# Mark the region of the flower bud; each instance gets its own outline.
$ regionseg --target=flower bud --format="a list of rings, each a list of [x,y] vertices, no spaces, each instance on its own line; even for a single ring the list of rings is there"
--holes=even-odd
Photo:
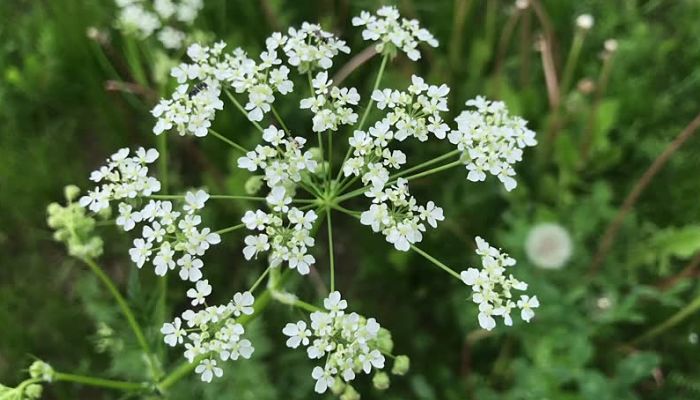
[[[29,370],[30,376],[34,379],[40,379],[46,382],[51,382],[55,374],[53,368],[48,364],[42,361],[37,360],[30,366]]]
[[[410,367],[410,358],[405,355],[400,355],[395,358],[393,366],[391,373],[395,375],[405,375],[409,371]]]
[[[344,392],[344,388],[345,390],[346,385],[342,379],[338,377],[336,377],[333,384],[330,389],[333,394],[337,396]]]
[[[340,396],[340,400],[360,400],[361,396],[360,395],[352,386],[348,385],[347,384],[344,393]]]
[[[393,349],[393,342],[391,334],[387,329],[381,328],[378,333],[377,341],[377,345],[382,352],[387,353],[391,353]]]
[[[379,390],[385,390],[389,388],[390,384],[390,379],[388,375],[384,372],[376,372],[373,377],[372,382],[375,388]]]
[[[245,182],[244,189],[246,193],[246,194],[251,195],[255,194],[262,188],[263,184],[263,180],[262,176],[257,175],[251,177]]]
[[[64,187],[64,195],[67,201],[70,202],[74,201],[80,193],[80,189],[76,186],[74,185],[68,185]]]
[[[40,399],[42,394],[43,390],[42,386],[38,384],[30,384],[25,388],[23,392],[24,396],[27,396],[24,398],[31,399]]]
[[[613,39],[609,39],[604,42],[604,47],[605,51],[609,53],[614,53],[616,50],[617,52],[618,44],[617,40]]]

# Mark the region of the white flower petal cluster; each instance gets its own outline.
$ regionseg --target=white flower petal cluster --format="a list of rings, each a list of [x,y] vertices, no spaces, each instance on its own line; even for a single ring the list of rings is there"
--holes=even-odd
[[[316,366],[312,372],[312,377],[316,380],[315,389],[316,393],[323,393],[334,384],[336,377],[340,377],[346,382],[350,382],[355,379],[356,375],[362,373],[369,374],[373,369],[380,370],[385,367],[385,358],[381,351],[378,341],[381,325],[373,318],[367,319],[354,312],[346,315],[347,301],[342,299],[340,293],[336,291],[331,293],[324,301],[325,312],[317,311],[310,314],[310,322],[302,321],[287,324],[282,331],[288,338],[286,345],[291,348],[306,347],[307,355],[312,360],[325,360],[323,366]]]
[[[521,318],[528,323],[534,316],[533,309],[539,307],[539,302],[536,296],[532,297],[521,295],[519,300],[515,301],[512,292],[514,290],[522,291],[527,290],[527,284],[518,280],[511,274],[506,274],[506,269],[515,265],[517,261],[492,246],[480,237],[476,237],[477,253],[482,258],[482,269],[470,268],[460,274],[463,282],[473,289],[472,301],[479,306],[478,322],[483,329],[491,330],[497,325],[494,316],[502,317],[505,325],[511,326],[513,322],[510,314],[512,309],[518,307],[521,311]]]
[[[109,202],[113,200],[132,199],[138,196],[148,196],[160,190],[161,184],[156,178],[148,176],[148,164],[153,164],[159,155],[156,149],[150,149],[138,148],[133,156],[129,157],[130,152],[129,148],[121,148],[107,160],[107,164],[92,172],[90,176],[91,181],[102,184],[79,199],[80,206],[89,208],[93,213],[109,208]]]
[[[186,34],[172,26],[174,24],[189,25],[193,23],[203,6],[203,0],[115,0],[119,10],[117,21],[117,27],[126,33],[134,35],[141,39],[145,39],[157,32],[157,37],[166,49],[176,50],[182,47],[186,38]]]
[[[421,77],[413,75],[411,84],[406,92],[391,89],[375,90],[372,94],[372,98],[376,103],[379,110],[388,109],[387,118],[392,126],[396,127],[395,139],[402,141],[409,137],[414,137],[423,142],[428,140],[428,132],[432,133],[439,139],[444,139],[449,129],[448,125],[443,121],[440,112],[448,112],[447,99],[450,89],[447,85],[443,84],[439,86],[426,84]]]
[[[285,261],[290,269],[295,269],[304,276],[310,272],[310,268],[315,262],[315,258],[308,252],[315,242],[310,232],[317,217],[316,213],[312,210],[304,212],[294,207],[290,208],[286,205],[291,202],[291,198],[286,195],[284,187],[275,187],[268,197],[268,202],[273,208],[273,212],[267,213],[261,210],[249,211],[243,216],[242,221],[249,230],[259,232],[254,235],[249,235],[245,238],[244,257],[248,260],[255,258],[262,252],[270,252],[268,259],[271,267],[277,267]]]
[[[368,131],[355,131],[353,135],[349,140],[349,144],[352,150],[352,156],[342,165],[343,173],[346,177],[354,175],[362,177],[362,182],[366,185],[370,184],[379,192],[389,181],[389,169],[397,169],[406,163],[406,156],[401,150],[392,150],[387,147],[394,138],[395,134],[388,119],[384,119],[375,123]]]
[[[237,319],[242,316],[248,316],[253,314],[254,296],[249,292],[236,293],[231,301],[224,305],[207,306],[205,298],[211,294],[211,287],[206,280],[197,282],[196,289],[189,289],[188,296],[195,297],[197,301],[194,305],[203,304],[204,308],[198,310],[188,309],[169,323],[165,323],[160,330],[164,337],[165,343],[173,347],[184,344],[184,356],[191,363],[198,362],[195,371],[204,382],[211,382],[214,377],[220,378],[223,374],[223,370],[217,365],[217,358],[221,361],[236,360],[240,358],[249,359],[254,351],[251,341],[242,337],[245,333],[244,327]]]
[[[314,113],[312,130],[315,132],[324,132],[329,130],[336,131],[339,125],[350,125],[356,123],[358,116],[349,105],[356,106],[360,100],[360,96],[355,88],[340,88],[332,85],[333,81],[328,79],[328,73],[324,71],[317,74],[312,81],[312,85],[314,89],[315,96],[300,100],[300,109],[309,109]]]
[[[421,28],[417,20],[401,18],[397,8],[390,6],[384,6],[378,10],[376,16],[366,11],[362,11],[359,17],[354,17],[351,23],[355,26],[364,26],[365,28],[362,33],[363,39],[378,42],[375,49],[380,53],[392,46],[401,50],[413,61],[420,59],[421,55],[417,48],[419,43],[426,43],[433,47],[438,47],[438,42],[428,30]]]
[[[221,90],[216,81],[209,80],[192,86],[186,84],[178,86],[170,99],[163,99],[151,111],[152,115],[158,119],[152,131],[157,135],[174,128],[180,136],[190,135],[201,137],[206,137],[217,110],[223,110],[223,102],[220,97]]]
[[[310,151],[302,152],[307,139],[300,137],[291,138],[286,136],[284,131],[271,125],[263,131],[263,140],[270,145],[257,145],[255,150],[249,152],[243,157],[237,159],[238,167],[253,172],[261,169],[264,173],[263,179],[271,189],[277,186],[287,186],[301,181],[303,172],[307,171],[312,173],[317,170],[318,164]]]
[[[328,69],[332,67],[333,63],[332,59],[341,52],[348,54],[350,50],[345,41],[339,39],[331,33],[322,30],[320,25],[304,22],[300,28],[289,27],[287,35],[276,33],[266,40],[266,44],[268,48],[281,46],[288,59],[289,64],[298,68],[299,73],[304,74],[319,68],[324,69]]]
[[[201,258],[211,246],[221,242],[220,235],[205,227],[200,227],[201,218],[196,212],[203,207],[208,197],[207,193],[201,190],[197,192],[188,192],[185,197],[185,204],[182,212],[174,211],[172,202],[151,200],[141,210],[135,211],[132,206],[125,203],[120,203],[117,224],[123,226],[125,230],[131,230],[138,221],[143,224],[141,236],[133,241],[133,246],[129,251],[130,257],[139,269],[147,262],[152,262],[156,275],[163,276],[170,270],[179,269],[179,275],[182,280],[197,282],[202,278],[201,270],[204,264]]]
[[[513,165],[522,160],[523,148],[537,145],[535,133],[526,126],[527,122],[522,118],[510,115],[504,103],[499,101],[490,101],[480,96],[472,100],[467,101],[466,105],[475,108],[475,110],[464,110],[455,120],[458,126],[457,130],[450,132],[448,136],[450,142],[463,152],[463,157],[468,173],[467,179],[474,182],[484,181],[487,173],[498,177],[508,192],[517,186]]]
[[[373,196],[371,208],[361,214],[360,222],[371,227],[374,232],[381,232],[389,243],[392,243],[397,250],[408,251],[411,245],[420,242],[422,238],[422,232],[426,231],[425,221],[434,228],[438,227],[436,222],[444,220],[443,210],[430,201],[424,206],[417,204],[417,200],[409,192],[407,182],[404,178],[399,178],[394,186],[378,191],[370,191],[365,194]]]

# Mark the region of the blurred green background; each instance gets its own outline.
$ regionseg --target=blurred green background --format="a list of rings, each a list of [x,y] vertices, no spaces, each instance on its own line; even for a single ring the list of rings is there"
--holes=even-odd
[[[415,17],[441,41],[438,49],[422,49],[425,58],[414,64],[399,56],[387,71],[382,87],[404,87],[414,72],[432,83],[445,82],[452,88],[450,119],[458,114],[466,100],[480,94],[506,101],[513,113],[525,116],[541,142],[518,167],[519,187],[506,195],[495,178],[480,184],[468,183],[463,172],[453,171],[416,182],[412,189],[419,199],[433,199],[444,208],[447,220],[424,238],[424,248],[458,270],[477,264],[472,238],[480,234],[518,259],[517,275],[543,303],[533,322],[483,334],[475,320],[477,311],[463,286],[446,278],[413,253],[399,253],[354,221],[337,219],[338,287],[358,312],[373,316],[393,333],[396,352],[410,355],[413,369],[407,376],[394,378],[389,392],[377,392],[366,379],[358,386],[366,399],[700,399],[698,287],[697,277],[700,246],[700,140],[692,137],[675,153],[634,204],[599,269],[590,267],[601,237],[627,195],[645,171],[700,110],[700,2],[693,0],[543,0],[518,15],[511,0],[355,1],[207,0],[195,28],[256,54],[269,33],[313,20],[348,41],[355,54],[366,46],[349,18],[383,4],[396,4],[404,16]],[[111,1],[55,0],[3,0],[0,4],[0,376],[0,382],[11,386],[22,380],[27,366],[38,356],[59,370],[125,379],[145,376],[138,350],[114,304],[90,272],[53,241],[44,214],[48,203],[62,200],[62,188],[70,182],[88,188],[88,173],[119,147],[153,146],[151,107],[156,97],[115,91],[107,81],[134,81],[124,51],[125,37],[112,27],[116,7]],[[280,331],[285,322],[298,316],[282,305],[273,305],[251,327],[257,348],[252,360],[230,363],[225,379],[205,386],[192,377],[179,383],[171,399],[312,399],[311,363],[302,352],[285,349]],[[235,168],[235,155],[213,141],[170,137],[172,187],[207,186],[215,193],[238,192],[248,175]],[[153,316],[155,281],[150,271],[138,272],[127,258],[128,236],[101,227],[106,244],[102,262],[145,322]],[[208,254],[207,274],[221,300],[250,283],[264,267],[240,258],[242,237],[233,235]],[[526,258],[524,245],[529,229],[538,222],[557,222],[568,229],[575,245],[572,259],[560,270],[539,270]],[[576,31],[575,18],[585,12],[595,17],[558,108],[550,106],[538,42],[540,35],[549,36],[555,68],[561,77]],[[118,399],[124,394],[58,383],[46,388],[46,399]],[[230,109],[217,117],[217,127],[251,146],[258,140],[245,119]],[[345,81],[364,94],[370,89],[379,62],[375,58]],[[212,226],[230,226],[239,218],[247,205],[230,205],[206,215]],[[607,85],[601,81],[603,42],[614,37],[619,47],[610,59]],[[176,313],[185,306],[183,283],[171,284],[167,312]],[[325,288],[300,280],[292,283],[302,298],[319,299]],[[414,159],[428,158],[448,149],[415,145]],[[161,351],[166,367],[181,362],[181,353]],[[106,35],[102,44],[87,37],[90,26]],[[149,340],[159,344],[158,324],[148,323]],[[150,79],[152,90],[167,90],[173,83]],[[292,116],[295,104],[282,102],[281,112]],[[164,64],[142,63],[148,72]]]

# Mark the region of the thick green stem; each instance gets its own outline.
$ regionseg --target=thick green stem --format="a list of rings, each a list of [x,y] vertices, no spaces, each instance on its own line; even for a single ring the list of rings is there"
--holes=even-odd
[[[291,136],[290,130],[288,128],[274,106],[272,106],[271,109],[273,113],[273,114],[282,127],[285,132],[289,135]]]
[[[213,135],[215,137],[228,144],[237,150],[245,154],[249,151],[248,150],[244,148],[244,147],[229,139],[217,132],[210,128],[209,133]]]
[[[424,251],[414,245],[411,245],[411,249],[413,250],[435,265],[444,271],[448,273],[457,279],[461,281],[460,274],[428,254]]]
[[[83,260],[89,267],[92,271],[102,282],[115,299],[122,313],[126,319],[139,344],[149,360],[149,365],[153,378],[157,379],[161,373],[158,367],[159,363],[155,358],[147,341],[141,327],[137,321],[133,312],[126,301],[107,274],[91,259],[85,258]]]
[[[150,387],[150,383],[143,383],[106,379],[88,376],[87,376],[56,372],[54,376],[54,381],[71,382],[78,383],[84,385],[120,390],[129,391],[144,390]]]

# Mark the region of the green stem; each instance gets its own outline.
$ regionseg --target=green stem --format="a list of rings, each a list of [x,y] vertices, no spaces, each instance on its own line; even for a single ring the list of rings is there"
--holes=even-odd
[[[125,317],[139,344],[149,359],[149,366],[153,377],[157,379],[161,373],[157,367],[158,363],[154,356],[141,328],[128,304],[107,274],[91,259],[85,258],[82,260],[89,266],[92,271],[104,284],[117,302],[122,313]]]
[[[277,120],[281,125],[283,129],[287,134],[291,136],[290,130],[288,128],[284,122],[274,106],[272,106],[271,109],[273,113],[273,114]]]
[[[335,291],[335,270],[334,257],[333,238],[331,216],[331,207],[326,208],[327,220],[328,242],[329,249],[330,271],[330,288],[331,292]]]
[[[169,191],[169,184],[168,177],[169,173],[168,168],[168,149],[167,134],[162,134],[157,137],[157,145],[159,153],[159,177],[161,184],[161,188],[162,192],[167,194]],[[160,323],[164,322],[166,318],[168,279],[167,275],[166,275],[157,280],[158,299],[155,311],[156,321]],[[163,343],[161,340],[159,350],[163,349]]]
[[[326,184],[327,182],[327,191],[330,193],[331,188],[332,172],[333,167],[332,163],[333,147],[333,140],[332,142],[333,132],[329,130],[328,135],[328,169],[327,178]]]
[[[241,223],[242,224],[235,225],[230,227],[215,231],[214,233],[220,234],[228,233],[242,228],[245,227],[245,224]]]
[[[319,307],[303,301],[298,299],[295,299],[292,305],[294,306],[310,312],[323,311],[321,312],[325,311],[323,309]]]
[[[323,181],[320,186],[324,188],[324,193],[326,186],[325,182],[327,179],[326,162],[324,162],[325,158],[323,143],[321,132],[317,132],[317,138],[318,140],[321,157],[322,162],[321,163],[321,174],[323,177]]]
[[[574,74],[576,66],[584,41],[586,34],[585,30],[581,29],[577,29],[567,58],[559,92],[562,96],[566,96]]]
[[[150,387],[150,383],[143,383],[106,379],[80,375],[56,372],[54,376],[55,381],[72,382],[90,386],[122,390],[127,391],[131,391],[148,389]]]
[[[253,293],[263,280],[269,273],[272,267],[273,266],[268,266],[265,270],[258,278],[254,283],[249,290],[249,292]]]
[[[135,81],[145,87],[149,87],[145,71],[141,62],[141,59],[138,48],[133,38],[128,36],[124,36],[125,50],[125,54],[130,71]]]
[[[446,164],[423,172],[412,175],[404,178],[408,181],[419,178],[427,176],[453,167],[464,163],[460,159],[451,163]],[[370,186],[366,186],[338,197],[335,201],[341,202],[358,196],[362,194],[367,190],[371,188]],[[392,180],[385,185],[389,186],[395,183],[399,178]]]
[[[248,114],[244,107],[240,104],[229,90],[224,90],[227,95],[229,98],[234,104],[238,109],[246,118],[248,121]],[[250,121],[255,127],[256,129],[262,133],[264,130],[258,123],[254,121]]]
[[[367,107],[366,107],[359,125],[355,130],[362,130],[367,119],[370,111],[374,103],[371,97],[371,93],[377,90],[384,72],[389,57],[387,53],[382,57],[382,61],[372,90],[370,93],[370,98]]]
[[[456,148],[455,150],[434,158],[415,166],[402,171],[396,174],[390,176],[390,179],[394,179],[400,177],[404,175],[421,169],[436,163],[452,157],[461,153],[462,151]]]
[[[678,324],[693,314],[700,309],[700,295],[694,299],[694,300],[669,318],[645,333],[635,339],[630,343],[633,345],[652,339]]]
[[[244,147],[229,139],[217,132],[210,128],[209,131],[213,136],[228,144],[239,151],[245,154],[249,151],[248,150],[244,148]]]
[[[455,271],[449,267],[442,263],[419,248],[412,244],[410,248],[419,254],[429,261],[451,275],[457,279],[461,281],[460,274]]]

